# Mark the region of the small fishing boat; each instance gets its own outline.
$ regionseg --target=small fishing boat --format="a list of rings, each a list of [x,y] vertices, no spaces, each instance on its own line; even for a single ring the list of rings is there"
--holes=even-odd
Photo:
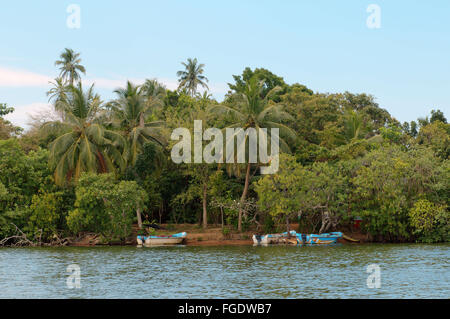
[[[297,233],[294,231],[290,231],[291,238],[287,236],[287,232],[280,234],[253,235],[253,240],[254,244],[258,245],[277,244],[285,244],[308,245],[323,245],[332,244],[336,243],[338,239],[343,237],[343,234],[340,232],[335,232],[319,234],[307,234]]]
[[[270,244],[274,244],[285,243],[288,238],[287,233],[286,231],[285,233],[277,234],[257,235],[253,235],[253,242],[256,244],[261,244],[265,245]],[[294,231],[290,231],[291,239],[291,240],[294,239],[296,244],[296,234],[298,234]]]
[[[176,234],[167,236],[137,236],[137,244],[141,246],[142,245],[150,246],[155,245],[173,245],[180,244],[184,241],[187,236],[186,232]]]

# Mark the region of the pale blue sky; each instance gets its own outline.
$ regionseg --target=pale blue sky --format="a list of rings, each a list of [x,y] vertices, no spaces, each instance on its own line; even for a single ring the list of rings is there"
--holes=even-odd
[[[53,63],[66,46],[81,52],[89,82],[97,81],[97,90],[105,100],[113,97],[112,90],[129,78],[138,82],[145,78],[158,78],[172,89],[176,84],[176,73],[181,67],[180,62],[194,56],[207,65],[205,69],[214,96],[221,101],[233,74],[240,74],[245,67],[264,67],[281,76],[289,83],[299,82],[318,92],[363,92],[375,95],[381,107],[385,108],[400,121],[410,121],[429,114],[432,108],[439,108],[450,118],[450,0],[420,1],[379,1],[375,0],[317,1],[286,0],[278,1],[249,0],[231,1],[174,1],[105,1],[17,0],[3,3],[0,10],[0,101],[16,107],[17,112],[8,118],[20,126],[26,123],[27,114],[43,107],[47,101],[45,93],[49,87],[46,81],[58,75]],[[67,8],[72,3],[81,6],[81,29],[70,29],[66,26]],[[381,11],[381,29],[369,29],[366,25],[368,4],[379,4]]]

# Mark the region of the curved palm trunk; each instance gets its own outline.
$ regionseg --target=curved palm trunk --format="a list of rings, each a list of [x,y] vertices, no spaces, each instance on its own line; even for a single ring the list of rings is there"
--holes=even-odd
[[[245,200],[247,196],[249,185],[250,173],[251,163],[248,163],[246,172],[246,176],[245,181],[244,188],[240,201],[240,205],[238,219],[238,231],[241,232],[242,230],[242,221],[243,207]]]

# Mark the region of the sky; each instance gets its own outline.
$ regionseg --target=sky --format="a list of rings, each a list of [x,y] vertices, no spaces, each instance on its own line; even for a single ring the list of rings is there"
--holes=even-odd
[[[51,87],[49,83],[59,73],[54,63],[66,46],[81,53],[82,63],[87,70],[82,83],[95,83],[96,90],[105,101],[114,98],[113,90],[125,84],[127,79],[141,84],[146,78],[156,78],[170,89],[177,88],[176,72],[182,69],[181,62],[195,57],[205,65],[205,74],[208,78],[211,94],[220,101],[228,89],[227,83],[233,81],[232,75],[241,74],[245,67],[263,67],[284,78],[287,83],[301,83],[316,92],[334,93],[347,91],[374,95],[378,103],[400,121],[410,121],[429,115],[432,109],[441,109],[448,119],[450,115],[450,0],[423,1],[333,0],[238,0],[216,1],[206,0],[124,1],[104,0],[88,1],[74,0],[70,1],[50,0],[33,1],[15,0],[2,3],[0,10],[0,102],[13,107],[17,110],[5,118],[25,128],[29,116],[49,107],[46,91]],[[74,11],[67,12],[73,3],[79,7],[79,28],[72,28]],[[377,4],[380,13],[368,10],[370,4]]]

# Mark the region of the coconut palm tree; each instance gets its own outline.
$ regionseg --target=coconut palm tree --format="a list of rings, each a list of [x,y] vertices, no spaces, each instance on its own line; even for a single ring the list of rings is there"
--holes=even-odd
[[[234,116],[235,122],[227,127],[232,128],[253,128],[257,129],[262,128],[278,128],[280,135],[279,141],[281,151],[290,152],[286,139],[294,139],[296,135],[294,131],[283,122],[293,120],[292,116],[285,112],[282,105],[270,101],[271,97],[282,89],[278,87],[273,88],[263,99],[262,96],[263,84],[253,77],[241,91],[235,93],[235,105],[216,104],[210,107],[210,112],[220,114],[228,114]],[[240,201],[240,205],[238,220],[238,230],[242,231],[242,216],[244,204],[248,193],[251,169],[251,163],[246,163],[246,169],[244,187]],[[235,169],[240,169],[240,164],[233,164]],[[248,136],[246,136],[246,141],[248,140]]]
[[[55,61],[55,66],[59,66],[60,70],[60,77],[65,80],[69,79],[69,84],[73,86],[75,81],[80,80],[80,76],[78,72],[85,74],[86,72],[85,67],[81,65],[80,53],[76,53],[71,49],[66,48],[60,55],[60,60]]]
[[[150,80],[148,78],[140,88],[139,92],[146,100],[147,107],[154,109],[161,109],[164,104],[164,98],[166,94],[166,87],[154,79]]]
[[[146,143],[152,142],[158,145],[164,145],[164,140],[162,136],[161,129],[163,122],[159,121],[150,122],[146,123],[146,118],[152,111],[153,104],[149,103],[143,93],[144,91],[139,87],[128,81],[126,87],[114,90],[118,98],[109,104],[113,115],[112,125],[122,131],[124,136],[127,141],[126,160],[129,165],[134,165],[139,154]]]
[[[68,91],[68,87],[64,81],[62,77],[57,77],[54,82],[48,82],[54,86],[48,91],[46,93],[49,98],[48,102],[52,102],[55,105],[60,101],[66,100]]]
[[[206,83],[204,83],[209,81],[203,74],[205,65],[203,64],[198,64],[197,58],[192,59],[188,57],[187,63],[183,62],[181,63],[185,68],[185,70],[178,71],[177,75],[179,78],[179,85],[178,89],[180,90],[185,89],[190,96],[194,97],[197,91],[198,84],[204,88],[209,89]]]
[[[366,132],[364,125],[364,120],[361,114],[357,111],[348,108],[344,116],[344,126],[343,137],[346,142],[351,142],[356,140],[362,137]]]
[[[58,109],[59,108],[59,104],[67,99],[68,89],[68,87],[62,77],[57,77],[54,82],[48,82],[54,86],[48,91],[46,93],[49,98],[48,101],[52,103],[54,107],[55,110],[61,118],[62,119],[64,119],[64,116],[63,111]]]
[[[147,143],[153,143],[156,145],[161,146],[165,143],[161,131],[163,122],[159,121],[147,122],[145,121],[148,115],[150,115],[154,108],[160,106],[161,100],[165,93],[165,88],[157,82],[153,80],[147,80],[142,87],[135,85],[128,80],[125,88],[119,88],[114,91],[119,97],[108,105],[112,114],[112,118],[111,125],[121,131],[126,141],[127,148],[124,156],[128,166],[135,164],[139,154],[141,154],[143,149]],[[138,227],[142,228],[141,208],[139,206],[136,211],[138,223]]]
[[[119,133],[106,129],[98,122],[97,117],[102,103],[99,96],[93,92],[93,85],[87,91],[83,91],[81,83],[78,83],[77,87],[69,86],[69,93],[59,104],[59,109],[64,112],[64,122],[56,121],[45,123],[42,128],[45,131],[51,131],[58,132],[59,136],[50,144],[50,164],[54,170],[55,183],[62,186],[71,180],[77,180],[82,172],[94,172],[99,173],[114,172],[118,168],[123,169],[125,163],[123,157],[123,153],[125,149],[125,141]]]

